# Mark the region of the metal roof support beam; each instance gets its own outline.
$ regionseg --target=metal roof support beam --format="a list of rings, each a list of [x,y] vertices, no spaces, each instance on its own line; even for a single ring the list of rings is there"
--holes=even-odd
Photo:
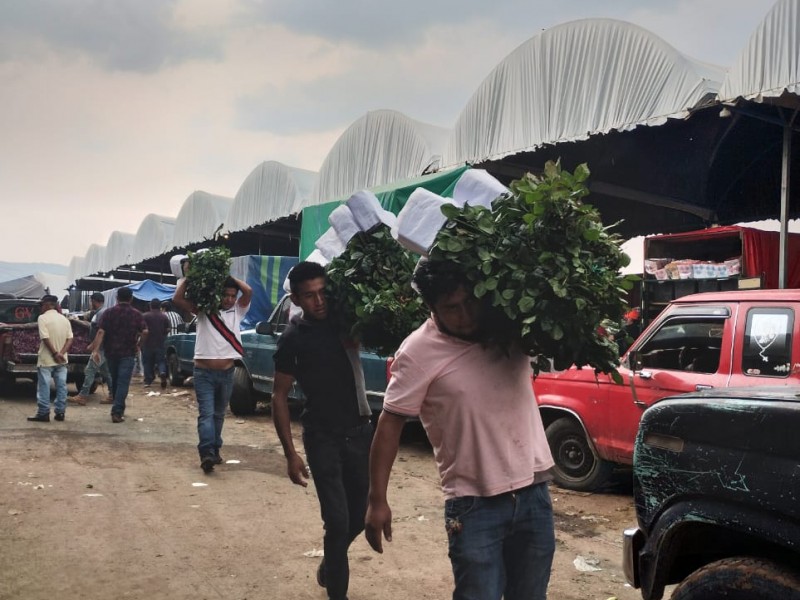
[[[676,199],[660,195],[633,189],[615,184],[598,181],[593,181],[588,185],[591,192],[632,201],[652,206],[657,206],[691,214],[708,223],[716,222],[716,215],[715,211]]]

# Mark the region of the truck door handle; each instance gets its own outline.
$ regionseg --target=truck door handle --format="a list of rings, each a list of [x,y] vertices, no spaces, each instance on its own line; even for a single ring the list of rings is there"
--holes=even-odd
[[[653,375],[652,371],[646,370],[641,370],[636,373],[641,379],[645,379],[646,380],[652,379]]]
[[[715,386],[704,384],[698,384],[695,386],[695,390],[697,391],[709,389],[711,389]]]

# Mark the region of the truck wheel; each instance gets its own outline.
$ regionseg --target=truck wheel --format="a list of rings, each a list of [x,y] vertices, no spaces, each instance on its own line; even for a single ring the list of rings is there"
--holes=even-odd
[[[181,386],[184,382],[184,377],[181,373],[177,355],[176,353],[172,352],[167,357],[167,367],[170,385],[175,386]]]
[[[237,416],[242,416],[254,414],[256,407],[256,399],[252,384],[246,369],[241,366],[237,366],[234,371],[233,378],[233,388],[230,401],[230,408],[232,413]]]
[[[671,600],[772,600],[780,598],[782,600],[800,600],[800,574],[788,568],[768,560],[748,557],[733,557],[713,562],[696,571],[678,585],[671,596]]]
[[[582,427],[573,419],[564,417],[556,420],[547,427],[546,435],[555,463],[553,474],[555,483],[563,488],[580,491],[590,491],[594,490],[606,482],[613,472],[614,464],[597,457],[588,441]]]

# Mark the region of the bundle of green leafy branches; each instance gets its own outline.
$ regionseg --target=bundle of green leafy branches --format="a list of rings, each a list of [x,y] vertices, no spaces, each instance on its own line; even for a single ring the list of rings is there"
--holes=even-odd
[[[223,285],[230,272],[231,255],[227,247],[219,246],[200,252],[189,252],[189,268],[187,274],[187,282],[186,295],[197,307],[199,311],[209,314],[219,311],[223,294]]]
[[[424,321],[428,314],[418,294],[410,287],[411,277],[418,257],[402,248],[393,238],[388,227],[382,225],[370,231],[357,234],[348,243],[344,253],[332,260],[327,267],[329,305],[342,333],[348,337],[360,341],[363,346],[385,356],[392,355],[404,338]]]
[[[619,320],[625,308],[625,292],[632,287],[635,277],[620,277],[619,270],[631,260],[620,249],[621,237],[602,225],[598,210],[581,200],[587,195],[588,167],[583,163],[572,173],[561,169],[560,162],[549,161],[540,176],[530,174],[510,184],[510,194],[494,201],[492,208],[447,206],[442,209],[449,220],[439,233],[430,255],[430,260],[451,260],[461,265],[472,284],[477,297],[487,299],[488,328],[494,342],[505,348],[517,345],[534,358],[536,372],[551,358],[556,369],[588,365],[619,380],[617,345],[604,334],[599,326],[604,319]]]

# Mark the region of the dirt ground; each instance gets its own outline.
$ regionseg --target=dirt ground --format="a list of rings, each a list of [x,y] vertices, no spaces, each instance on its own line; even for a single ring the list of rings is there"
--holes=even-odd
[[[149,397],[140,380],[133,379],[125,423],[111,424],[108,405],[99,405],[100,390],[86,407],[68,405],[65,422],[33,423],[25,419],[35,413],[34,385],[21,381],[0,403],[0,600],[107,600],[111,598],[189,600],[325,599],[314,578],[321,546],[322,526],[313,485],[305,489],[291,484],[285,474],[285,462],[267,410],[245,419],[227,415],[222,455],[227,462],[207,477],[200,469],[196,452],[196,410],[192,388],[170,388]],[[394,518],[394,539],[380,556],[371,550],[362,535],[351,548],[350,600],[447,599],[451,593],[451,579],[442,514],[443,504],[431,451],[418,424],[408,424],[389,486]],[[641,595],[625,584],[621,569],[621,531],[635,522],[628,474],[623,473],[605,493],[580,494],[551,487],[557,519],[557,549],[549,590],[551,600],[636,600]],[[301,448],[300,428],[295,426],[295,443]]]

